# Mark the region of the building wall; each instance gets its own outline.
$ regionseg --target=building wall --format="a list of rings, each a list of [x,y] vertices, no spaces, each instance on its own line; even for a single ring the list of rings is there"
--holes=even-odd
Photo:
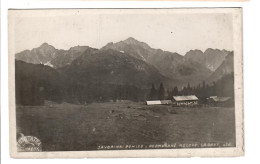
[[[179,101],[181,102],[176,102],[176,105],[179,106],[188,106],[197,105],[198,103],[198,101]]]

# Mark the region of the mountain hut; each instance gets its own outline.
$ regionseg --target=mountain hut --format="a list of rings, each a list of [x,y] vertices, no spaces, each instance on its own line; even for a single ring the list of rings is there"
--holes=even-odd
[[[190,106],[197,105],[199,100],[195,95],[190,95],[188,96],[173,96],[172,101],[174,105],[179,106]]]
[[[161,105],[162,104],[160,100],[154,100],[150,101],[146,101],[146,105]]]

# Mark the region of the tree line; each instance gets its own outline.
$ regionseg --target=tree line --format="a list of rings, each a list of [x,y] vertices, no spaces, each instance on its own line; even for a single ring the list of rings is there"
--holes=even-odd
[[[186,86],[184,86],[180,89],[176,86],[171,89],[165,89],[165,88],[162,82],[157,90],[154,84],[152,84],[149,95],[149,100],[159,100],[172,99],[173,96],[175,96],[196,95],[203,103],[204,100],[205,102],[208,97],[212,96],[229,97],[233,98],[234,96],[234,75],[233,73],[224,76],[220,79],[217,81],[210,84],[208,84],[204,81],[201,83],[195,86],[190,86],[189,81]]]

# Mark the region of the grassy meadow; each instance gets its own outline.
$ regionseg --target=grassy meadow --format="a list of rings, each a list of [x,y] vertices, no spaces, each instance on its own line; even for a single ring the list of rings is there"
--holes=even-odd
[[[166,105],[162,105],[148,106],[143,103],[139,103],[128,101],[118,102],[96,103],[84,105],[78,105],[65,103],[59,104],[49,102],[42,106],[16,106],[17,126],[17,133],[22,133],[27,136],[34,136],[40,139],[42,143],[42,147],[43,151],[97,150],[98,146],[115,145],[144,145],[169,143],[218,142],[229,142],[231,146],[235,146],[235,123],[234,108],[220,107],[174,107]]]

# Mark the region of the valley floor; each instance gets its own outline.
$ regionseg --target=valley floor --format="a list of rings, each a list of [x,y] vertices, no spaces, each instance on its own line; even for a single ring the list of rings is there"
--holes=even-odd
[[[42,143],[42,147],[43,151],[59,151],[92,150],[112,148],[111,146],[123,145],[122,149],[127,149],[126,145],[131,145],[134,147],[128,149],[143,148],[157,148],[150,145],[160,144],[189,143],[201,143],[198,145],[205,143],[221,143],[218,147],[227,146],[235,147],[235,123],[234,108],[218,107],[176,107],[159,105],[155,106],[148,106],[143,103],[137,103],[128,101],[116,103],[112,102],[104,103],[96,103],[85,105],[77,105],[65,103],[60,104],[48,103],[44,106],[17,106],[16,110],[17,122],[17,133],[22,133],[26,136],[34,136],[40,139]]]

